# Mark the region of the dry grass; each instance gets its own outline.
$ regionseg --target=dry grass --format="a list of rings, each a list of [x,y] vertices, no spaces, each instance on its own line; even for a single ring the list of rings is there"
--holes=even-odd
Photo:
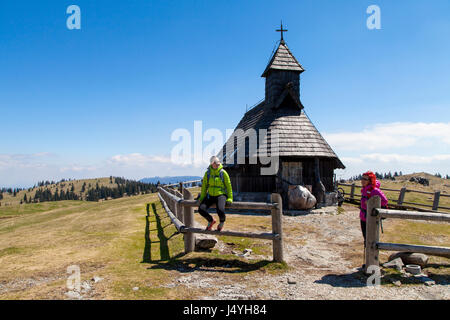
[[[0,277],[0,299],[64,299],[66,290],[67,267],[71,265],[80,265],[82,281],[88,280],[97,275],[106,280],[96,285],[89,298],[102,299],[194,299],[202,292],[194,290],[186,291],[161,287],[179,274],[178,268],[190,268],[194,265],[206,267],[220,272],[224,265],[237,270],[239,274],[227,273],[229,279],[236,279],[250,272],[277,272],[285,269],[284,265],[258,260],[248,262],[231,254],[223,254],[217,251],[183,255],[184,249],[183,235],[177,233],[164,211],[155,194],[151,194],[113,200],[99,203],[75,201],[63,201],[59,202],[27,205],[27,212],[13,213],[10,208],[2,208],[2,214],[11,218],[0,220],[0,263],[2,270]],[[270,217],[246,217],[230,215],[227,221],[227,227],[243,231],[259,224],[263,228],[268,228],[270,224]],[[252,248],[255,254],[271,255],[270,241],[255,240],[249,241],[238,238],[228,239],[220,237],[226,243],[235,243],[237,250]],[[148,215],[145,208],[147,203],[154,203]],[[131,290],[134,287],[140,287],[138,291]],[[196,213],[196,219],[203,219]]]
[[[4,298],[13,297],[32,298],[36,295],[40,298],[55,298],[55,287],[59,298],[63,298],[67,265],[80,265],[83,279],[91,276],[96,273],[109,280],[109,284],[102,296],[110,298],[123,296],[119,294],[131,285],[141,282],[148,270],[143,262],[143,254],[146,243],[144,236],[147,219],[145,209],[145,203],[155,201],[157,196],[153,194],[109,201],[101,203],[77,202],[57,202],[59,209],[52,206],[46,211],[40,206],[35,214],[19,215],[9,219],[0,220],[0,263],[2,267],[0,278],[1,283],[7,284],[18,279],[29,279],[56,278],[56,282],[51,280],[47,286],[47,291],[40,286],[18,293],[8,292]],[[177,239],[169,242],[168,248],[177,254],[177,249],[182,248],[182,239]],[[159,236],[169,236],[176,230],[170,225]],[[160,251],[159,246],[152,248],[152,258],[161,261],[161,257],[156,258]],[[150,273],[154,279],[165,278],[157,272]],[[155,225],[155,215],[148,217],[150,225]],[[159,241],[158,234],[150,232],[153,241]]]
[[[447,180],[423,173],[416,173],[418,174],[405,175],[398,178],[394,181],[390,180],[381,180],[381,189],[385,188],[399,190],[398,192],[390,191],[383,191],[390,201],[390,203],[395,204],[399,197],[400,189],[405,186],[409,190],[414,190],[428,192],[432,192],[441,191],[441,195],[439,205],[450,208],[450,197],[444,195],[450,195],[450,182]],[[407,192],[403,201],[408,202],[422,204],[432,206],[434,197],[433,195],[429,195],[412,192]],[[424,186],[414,182],[409,182],[409,177],[416,176],[426,177],[430,182],[430,186]],[[350,194],[351,187],[342,186],[345,192],[347,198]],[[360,192],[360,188],[355,188],[355,195],[358,195],[357,199],[359,199]],[[450,210],[442,209],[440,207],[439,211],[450,212]],[[419,206],[420,208],[427,209],[427,207]],[[355,182],[358,186],[361,182]]]
[[[439,246],[450,247],[450,228],[448,223],[429,222],[389,219],[383,221],[384,232],[380,237],[380,242],[398,243],[420,245]],[[441,274],[448,274],[448,268],[450,265],[450,259],[440,257],[430,256],[429,263],[429,267],[425,269],[426,271]],[[387,261],[392,252],[384,251],[380,252],[381,261]]]

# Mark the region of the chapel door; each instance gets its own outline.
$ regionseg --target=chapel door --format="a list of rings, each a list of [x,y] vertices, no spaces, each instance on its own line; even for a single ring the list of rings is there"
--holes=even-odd
[[[281,172],[282,176],[283,184],[292,185],[302,185],[303,183],[303,170],[302,163],[300,162],[289,162],[283,161],[282,164],[282,168]]]

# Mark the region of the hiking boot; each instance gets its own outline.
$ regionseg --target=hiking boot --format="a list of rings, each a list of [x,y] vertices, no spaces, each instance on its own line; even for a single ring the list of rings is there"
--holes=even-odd
[[[206,228],[207,231],[211,231],[212,230],[212,226],[217,222],[215,220],[211,220],[213,221],[209,222]]]
[[[217,228],[217,231],[220,231],[218,232],[222,231],[224,224],[224,222],[223,222],[219,223],[219,224]]]

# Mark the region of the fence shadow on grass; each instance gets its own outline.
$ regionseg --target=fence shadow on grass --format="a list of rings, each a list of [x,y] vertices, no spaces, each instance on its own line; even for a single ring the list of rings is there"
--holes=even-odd
[[[150,204],[147,204],[147,208],[146,223],[144,234],[144,240],[145,242],[143,255],[142,259],[142,263],[152,263],[162,261],[168,261],[171,259],[168,245],[168,241],[174,236],[178,234],[178,232],[173,233],[171,236],[167,237],[163,230],[171,224],[162,225],[163,219],[158,215],[156,206],[155,202]],[[152,254],[151,249],[154,243],[160,243],[160,260],[152,260]],[[156,225],[156,229],[150,230],[150,205],[151,207],[151,211],[155,218]],[[156,231],[159,239],[159,241],[152,241],[150,237],[150,231]]]
[[[151,261],[151,248],[150,229],[150,219],[149,221],[150,215],[150,209],[149,211],[150,204],[147,204],[146,208],[146,212],[147,214],[145,218],[146,219],[146,223],[144,235],[145,243],[143,255],[142,259],[142,263],[147,263]]]
[[[148,270],[155,269],[176,270],[180,272],[191,272],[196,271],[213,272],[236,273],[241,273],[259,270],[269,264],[273,263],[273,261],[263,260],[265,261],[245,261],[238,259],[231,259],[212,257],[201,257],[182,259],[178,259],[186,255],[183,252],[171,257],[169,252],[168,241],[174,236],[179,234],[177,231],[168,237],[164,234],[164,229],[171,224],[163,226],[161,222],[167,217],[161,218],[157,212],[156,203],[147,204],[147,211],[145,233],[145,246],[143,256],[143,263],[149,263],[153,264]],[[151,245],[158,242],[160,243],[160,251],[161,259],[157,260],[151,258]],[[150,230],[150,212],[155,216],[156,228]],[[152,241],[150,237],[150,231],[156,231],[158,235],[159,241]]]
[[[208,258],[201,257],[178,260],[178,258],[185,254],[180,254],[166,263],[160,263],[148,268],[149,269],[154,269],[175,270],[182,273],[188,273],[196,271],[211,272],[236,273],[242,273],[259,270],[265,266],[274,262],[270,261],[265,261],[249,262],[236,259]]]

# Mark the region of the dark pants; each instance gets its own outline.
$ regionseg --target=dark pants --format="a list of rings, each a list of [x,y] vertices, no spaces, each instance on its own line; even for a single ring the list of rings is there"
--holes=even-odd
[[[226,195],[221,195],[219,196],[206,196],[205,198],[200,205],[198,210],[201,215],[210,222],[214,219],[213,218],[208,212],[208,209],[214,204],[216,205],[216,209],[219,216],[220,222],[225,222],[226,217],[225,216],[225,207],[226,199],[227,199]]]
[[[360,220],[361,224],[361,229],[363,234],[364,240],[364,246],[366,246],[366,221]]]

